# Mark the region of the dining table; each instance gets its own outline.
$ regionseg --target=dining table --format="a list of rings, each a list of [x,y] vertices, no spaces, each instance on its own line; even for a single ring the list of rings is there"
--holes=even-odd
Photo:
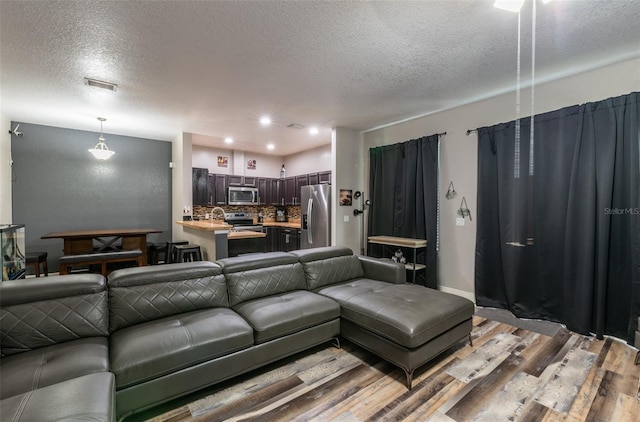
[[[146,239],[148,234],[157,233],[162,233],[162,231],[154,228],[138,228],[136,229],[99,229],[79,230],[52,232],[44,235],[40,239],[49,239],[62,238],[64,241],[63,251],[65,255],[85,254],[87,253],[120,250],[131,250],[140,249],[142,252],[142,259],[143,265],[147,265],[147,244]],[[116,243],[121,240],[121,244]]]

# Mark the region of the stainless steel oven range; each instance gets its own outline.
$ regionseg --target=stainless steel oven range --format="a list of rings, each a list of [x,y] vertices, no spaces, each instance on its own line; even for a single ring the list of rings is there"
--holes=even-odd
[[[261,224],[254,223],[254,218],[252,213],[237,212],[235,213],[225,213],[225,223],[232,225],[233,227],[230,231],[248,231],[263,232],[263,225]]]

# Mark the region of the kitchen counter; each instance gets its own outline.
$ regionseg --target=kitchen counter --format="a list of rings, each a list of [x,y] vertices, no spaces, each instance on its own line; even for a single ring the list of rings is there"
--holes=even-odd
[[[176,225],[177,224],[193,229],[207,231],[230,230],[233,226],[225,223],[221,220],[202,220],[200,221],[176,221]]]
[[[262,223],[264,227],[281,227],[299,229],[301,228],[301,223],[298,219],[298,221],[292,220],[293,221],[283,222],[278,222],[272,221],[264,222]]]
[[[251,231],[240,231],[236,232],[229,232],[227,236],[227,240],[241,239],[258,238],[262,238],[266,237],[266,233]]]

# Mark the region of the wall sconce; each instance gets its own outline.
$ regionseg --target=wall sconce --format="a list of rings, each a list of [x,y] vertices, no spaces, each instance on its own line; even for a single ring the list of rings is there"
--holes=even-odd
[[[100,122],[100,134],[98,142],[94,148],[87,150],[92,153],[94,157],[100,160],[106,160],[110,158],[115,152],[110,150],[109,149],[105,142],[105,139],[103,133],[103,122],[106,121],[106,118],[99,117],[97,118]]]

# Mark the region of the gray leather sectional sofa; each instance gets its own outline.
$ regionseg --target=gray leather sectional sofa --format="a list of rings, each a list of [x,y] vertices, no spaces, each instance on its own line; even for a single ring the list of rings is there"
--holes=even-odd
[[[410,389],[413,370],[470,334],[474,305],[464,298],[405,283],[404,268],[391,262],[353,255],[351,249],[336,247],[315,249],[240,256],[213,262],[197,262],[125,269],[112,272],[107,281],[100,275],[73,275],[6,282],[0,285],[0,318],[2,357],[0,361],[0,420],[113,420],[122,418],[265,365],[314,346],[343,336],[404,369]]]

